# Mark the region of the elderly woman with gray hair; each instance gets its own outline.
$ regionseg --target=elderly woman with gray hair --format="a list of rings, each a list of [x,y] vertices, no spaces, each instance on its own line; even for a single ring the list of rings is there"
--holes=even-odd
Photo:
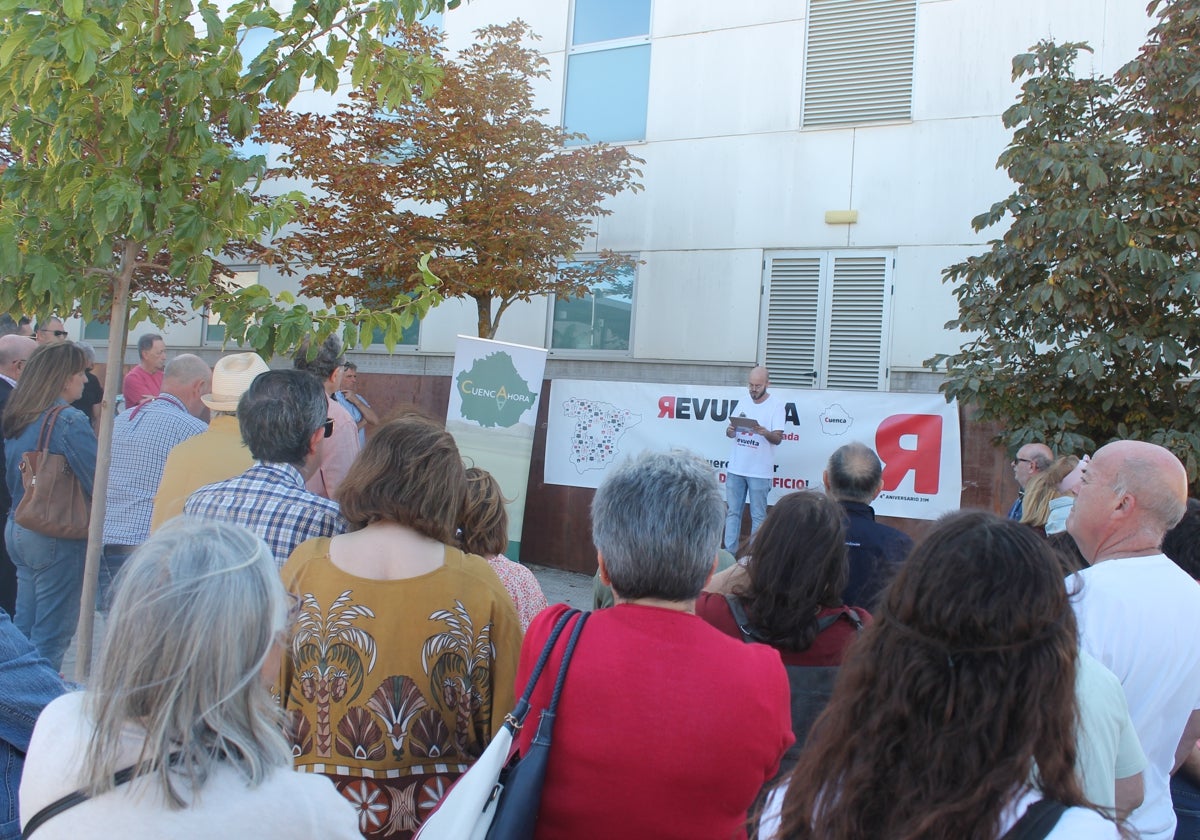
[[[33,732],[20,789],[22,829],[40,839],[91,837],[162,838],[254,837],[293,840],[298,837],[358,839],[356,815],[325,777],[293,773],[280,710],[267,688],[277,672],[291,606],[266,545],[243,527],[178,518],[156,533],[130,557],[119,576],[104,653],[87,692],[64,695],[46,706]]]
[[[597,492],[592,505],[593,534],[601,577],[614,591],[615,607],[592,614],[578,640],[562,690],[535,837],[746,838],[746,814],[763,784],[772,777],[792,740],[788,680],[777,653],[766,646],[747,645],[720,632],[693,614],[696,599],[714,569],[724,527],[725,502],[710,465],[687,452],[647,453],[612,470]],[[545,609],[528,627],[515,686],[519,694],[565,605]],[[547,704],[554,681],[543,676],[531,698],[531,723]],[[528,751],[537,726],[525,725],[518,739],[522,754]],[[565,645],[557,645],[544,673],[556,675]]]

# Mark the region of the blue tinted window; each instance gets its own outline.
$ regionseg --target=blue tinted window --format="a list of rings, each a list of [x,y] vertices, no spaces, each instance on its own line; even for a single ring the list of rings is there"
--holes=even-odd
[[[554,299],[551,349],[602,350],[629,351],[631,335],[633,291],[635,282],[634,270],[629,268],[610,279],[593,284],[589,292],[580,298],[558,296]]]
[[[645,139],[650,57],[649,44],[616,49],[574,54],[568,58],[567,83],[564,128],[570,132],[582,132],[592,141],[637,141]]]
[[[576,45],[647,35],[650,27],[650,0],[576,0],[572,41]]]

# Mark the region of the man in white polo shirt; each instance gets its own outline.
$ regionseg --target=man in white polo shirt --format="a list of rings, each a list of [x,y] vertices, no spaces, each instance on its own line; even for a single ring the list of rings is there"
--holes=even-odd
[[[1081,647],[1108,667],[1118,678],[1125,692],[1131,717],[1149,763],[1144,774],[1144,803],[1131,814],[1130,821],[1142,840],[1172,840],[1176,822],[1168,786],[1171,772],[1180,764],[1200,734],[1200,587],[1160,551],[1163,535],[1181,519],[1186,507],[1187,481],[1185,468],[1171,452],[1156,445],[1135,441],[1117,441],[1101,448],[1086,466],[1066,527],[1091,567],[1068,579],[1068,585],[1080,589],[1073,602],[1079,625]]]

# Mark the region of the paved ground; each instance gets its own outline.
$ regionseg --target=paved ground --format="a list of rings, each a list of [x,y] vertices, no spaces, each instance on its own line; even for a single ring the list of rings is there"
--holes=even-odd
[[[576,608],[590,610],[593,604],[593,576],[529,564],[529,568],[533,571],[550,603],[567,603]]]
[[[579,609],[591,609],[593,601],[591,576],[542,566],[530,565],[550,604],[567,603]],[[97,612],[94,631],[93,664],[99,652],[105,629],[104,617]],[[74,679],[76,660],[76,644],[73,642],[64,659],[62,672],[69,679]]]

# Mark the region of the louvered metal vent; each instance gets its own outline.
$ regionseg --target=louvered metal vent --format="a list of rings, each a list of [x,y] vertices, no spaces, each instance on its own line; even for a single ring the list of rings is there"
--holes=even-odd
[[[816,387],[818,329],[820,317],[820,299],[821,257],[806,258],[775,258],[770,262],[769,271],[770,290],[765,358],[772,383],[779,386],[809,388]]]
[[[796,251],[767,253],[764,279],[768,286],[764,356],[772,384],[782,387],[865,390],[880,390],[886,387],[888,324],[892,253],[881,251]]]
[[[916,0],[810,0],[806,40],[806,71],[804,85],[803,126],[808,127],[836,124],[871,122],[911,118],[912,88],[915,42]]]
[[[834,259],[827,374],[825,387],[832,389],[851,389],[874,390],[883,387],[881,364],[885,302],[886,259],[882,257],[838,257]]]

